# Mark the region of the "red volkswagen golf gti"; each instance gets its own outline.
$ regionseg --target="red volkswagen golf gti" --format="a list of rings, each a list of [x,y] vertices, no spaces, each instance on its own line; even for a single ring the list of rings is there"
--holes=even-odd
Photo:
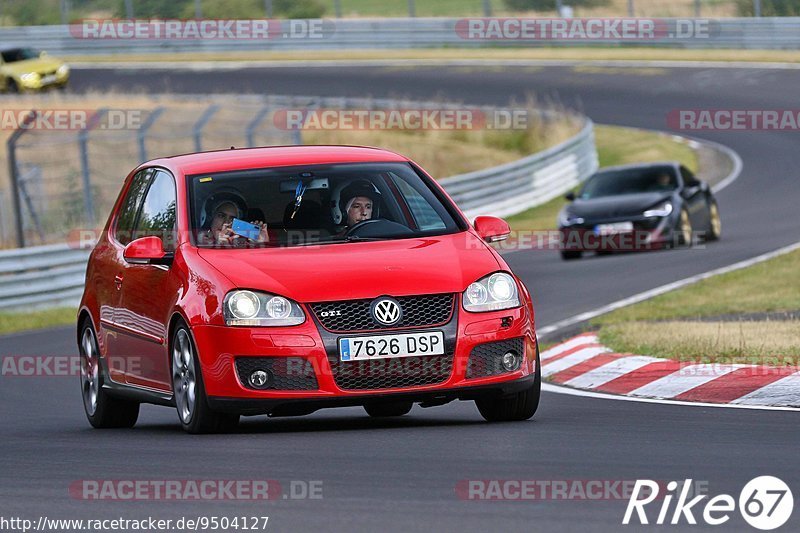
[[[489,421],[527,420],[537,411],[541,386],[533,308],[528,290],[488,243],[506,238],[511,230],[503,220],[479,216],[472,226],[441,187],[411,160],[389,151],[363,147],[303,146],[228,150],[177,156],[147,162],[130,173],[90,259],[78,319],[77,338],[83,366],[82,388],[85,411],[93,427],[132,427],[144,402],[176,407],[182,427],[193,433],[234,430],[242,415],[294,416],[336,406],[363,406],[370,417],[402,416],[416,403],[428,408],[456,400],[474,400],[482,416]]]

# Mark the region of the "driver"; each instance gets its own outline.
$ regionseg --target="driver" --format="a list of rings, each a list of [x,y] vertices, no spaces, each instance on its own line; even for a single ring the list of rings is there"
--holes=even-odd
[[[339,205],[343,215],[344,223],[349,228],[360,222],[372,219],[374,213],[377,217],[377,212],[380,201],[380,194],[368,180],[358,180],[350,184],[343,189],[340,195]]]

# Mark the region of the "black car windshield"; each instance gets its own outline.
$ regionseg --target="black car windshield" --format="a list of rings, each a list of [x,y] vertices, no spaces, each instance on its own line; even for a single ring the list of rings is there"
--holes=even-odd
[[[16,48],[2,51],[0,53],[4,62],[9,63],[26,60],[40,58],[40,52],[32,48]]]
[[[453,233],[463,229],[454,214],[432,190],[409,163],[349,163],[339,164],[287,167],[188,176],[192,227],[197,247],[249,247],[298,246],[407,238]]]
[[[652,168],[635,168],[605,171],[597,173],[588,180],[581,190],[578,198],[585,199],[630,194],[671,191],[676,189],[678,185],[674,169],[670,167],[656,167]]]

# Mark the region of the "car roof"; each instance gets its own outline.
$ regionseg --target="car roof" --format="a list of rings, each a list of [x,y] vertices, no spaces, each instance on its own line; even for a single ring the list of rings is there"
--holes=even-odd
[[[597,173],[602,173],[612,171],[641,169],[642,170],[648,170],[669,167],[667,168],[677,169],[681,164],[676,161],[660,161],[656,162],[636,163],[629,164],[606,167],[598,169]]]
[[[408,158],[388,150],[378,148],[357,146],[323,145],[304,145],[300,146],[278,146],[221,150],[178,155],[151,161],[141,166],[165,166],[181,172],[185,175],[286,166],[324,164],[374,162],[408,162]]]

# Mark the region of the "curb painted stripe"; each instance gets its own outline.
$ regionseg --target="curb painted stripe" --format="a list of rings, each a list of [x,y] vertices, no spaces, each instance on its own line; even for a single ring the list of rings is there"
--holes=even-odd
[[[686,366],[675,372],[634,390],[629,393],[635,396],[673,398],[685,392],[733,371],[739,367],[732,365],[700,364]]]
[[[620,376],[604,384],[600,389],[604,392],[619,394],[627,394],[654,381],[678,371],[683,365],[680,361],[672,360],[663,360],[648,364],[634,372]]]
[[[727,403],[747,395],[785,377],[789,374],[784,368],[772,368],[761,366],[753,366],[738,369],[724,376],[720,377],[705,384],[685,392],[675,397],[676,400],[695,401],[703,401]]]
[[[586,334],[579,335],[565,342],[551,348],[541,353],[540,357],[542,361],[546,360],[578,346],[589,344],[595,344],[599,341],[595,334],[588,333]]]
[[[565,383],[614,361],[626,356],[615,353],[603,353],[555,374],[550,377],[551,381],[559,383]]]
[[[603,353],[611,352],[605,347],[597,346],[599,347],[584,348],[577,351],[555,361],[542,363],[542,376],[547,377],[585,361]]]
[[[781,405],[800,406],[800,371],[770,384],[730,403],[742,405]]]
[[[580,376],[576,377],[565,383],[565,385],[580,388],[600,388],[607,383],[617,379],[624,375],[631,373],[656,362],[661,362],[665,360],[647,356],[624,356],[618,359],[593,370],[587,372]]]

